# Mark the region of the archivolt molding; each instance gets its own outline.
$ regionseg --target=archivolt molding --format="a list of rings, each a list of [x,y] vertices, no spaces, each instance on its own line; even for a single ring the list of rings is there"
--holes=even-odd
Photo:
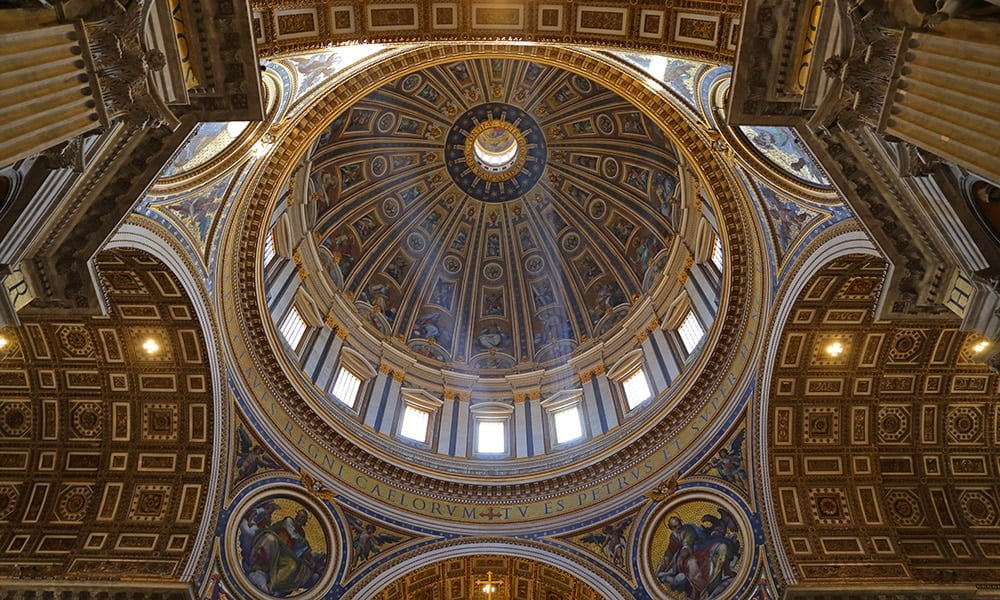
[[[308,455],[325,480],[339,479],[338,487],[355,485],[362,479],[417,496],[446,501],[465,497],[470,507],[501,503],[532,502],[525,522],[542,516],[542,502],[613,480],[628,469],[648,464],[650,473],[693,452],[704,433],[691,422],[699,412],[712,428],[713,416],[723,413],[750,372],[745,368],[757,349],[751,334],[762,302],[762,238],[730,168],[712,150],[708,138],[676,109],[638,79],[601,60],[573,50],[551,46],[456,44],[421,47],[400,53],[343,79],[326,97],[302,111],[302,117],[279,132],[270,157],[260,163],[233,212],[225,234],[218,285],[236,372],[248,374],[242,382],[256,405],[252,410],[266,421],[276,444],[296,446],[293,455]],[[546,480],[501,485],[450,481],[411,472],[371,453],[376,449],[335,429],[300,401],[301,383],[286,376],[284,370],[297,368],[272,350],[279,345],[260,292],[262,275],[260,255],[266,220],[281,189],[304,151],[336,115],[384,82],[433,64],[475,57],[506,57],[528,59],[586,75],[631,101],[668,132],[723,211],[721,229],[728,255],[722,305],[709,347],[693,368],[698,373],[681,401],[660,415],[643,435],[614,454],[577,471],[551,476]],[[629,486],[638,493],[653,484],[641,478]],[[366,503],[370,490],[358,489]]]
[[[183,580],[189,580],[206,568],[212,541],[211,532],[216,528],[225,488],[226,461],[229,454],[230,408],[225,361],[222,354],[223,349],[214,310],[203,281],[197,274],[197,270],[172,236],[152,220],[132,214],[106,244],[105,248],[131,248],[143,250],[159,260],[178,278],[194,308],[202,328],[212,380],[214,412],[213,433],[214,458],[210,465],[210,477],[207,490],[206,509],[194,547],[190,551],[190,560],[179,577]]]
[[[351,583],[351,589],[343,598],[347,600],[370,598],[389,584],[418,568],[439,561],[470,556],[498,554],[534,560],[565,571],[583,581],[608,600],[629,598],[632,592],[620,581],[613,579],[606,573],[595,572],[581,563],[569,553],[547,545],[522,539],[481,537],[442,541],[418,548],[383,564],[364,578]]]
[[[778,535],[777,521],[771,493],[766,440],[771,433],[767,419],[770,384],[775,361],[783,330],[793,306],[799,295],[811,278],[827,264],[840,257],[853,254],[879,255],[877,250],[856,221],[846,221],[831,228],[813,242],[812,247],[798,263],[773,301],[775,309],[769,320],[769,325],[761,337],[767,341],[762,353],[757,380],[759,384],[754,391],[755,401],[751,403],[750,424],[748,429],[758,434],[748,436],[748,450],[750,455],[760,457],[753,462],[755,504],[761,508],[768,555],[772,556],[781,569],[782,578],[789,583],[794,583],[795,575],[780,543],[775,543]]]

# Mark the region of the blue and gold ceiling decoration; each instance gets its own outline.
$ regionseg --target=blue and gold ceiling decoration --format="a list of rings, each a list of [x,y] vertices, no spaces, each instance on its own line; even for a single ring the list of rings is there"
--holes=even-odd
[[[314,234],[326,257],[333,283],[352,297],[360,314],[384,335],[403,339],[414,352],[433,361],[464,363],[479,369],[506,369],[522,363],[542,363],[563,357],[587,340],[600,337],[627,314],[633,301],[656,282],[674,238],[670,218],[677,182],[677,154],[662,131],[627,101],[586,77],[524,60],[480,59],[433,66],[394,81],[369,94],[336,119],[320,137],[312,151],[310,177],[318,210]]]

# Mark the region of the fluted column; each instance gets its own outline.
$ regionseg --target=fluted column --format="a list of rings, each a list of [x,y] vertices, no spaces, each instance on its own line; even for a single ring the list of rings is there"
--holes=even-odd
[[[61,24],[33,30],[0,33],[0,166],[7,165],[101,126],[98,105],[87,69],[85,44],[81,44],[82,32],[77,24]]]
[[[930,33],[906,31],[896,70],[898,77],[890,90],[883,117],[884,131],[993,180],[1000,181],[1000,88],[1000,45],[979,43]]]

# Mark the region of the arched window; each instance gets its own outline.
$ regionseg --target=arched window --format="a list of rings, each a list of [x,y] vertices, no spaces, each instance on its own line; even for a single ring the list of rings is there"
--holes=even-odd
[[[293,305],[289,309],[279,326],[279,330],[285,340],[293,351],[297,351],[298,347],[302,340],[306,330],[306,324],[298,308]]]
[[[693,311],[689,310],[678,329],[678,334],[687,353],[691,354],[701,341],[705,334],[704,328],[699,321]]]

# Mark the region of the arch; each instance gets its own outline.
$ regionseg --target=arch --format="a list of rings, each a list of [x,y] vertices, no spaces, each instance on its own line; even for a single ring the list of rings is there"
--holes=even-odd
[[[814,275],[830,262],[844,256],[855,254],[881,256],[868,237],[854,225],[846,224],[831,229],[829,236],[810,252],[786,284],[780,293],[767,344],[763,350],[763,362],[759,386],[757,392],[760,398],[759,411],[755,413],[758,436],[750,436],[752,440],[767,440],[770,433],[767,416],[769,395],[763,391],[770,388],[777,351],[783,328],[799,295]],[[763,515],[767,525],[766,530],[776,537],[777,527],[775,508],[768,495],[764,493],[759,496],[765,508]],[[785,577],[794,580],[794,576],[787,557],[778,545],[774,545],[777,561]],[[767,469],[759,471],[760,489],[765,491],[771,488]],[[768,444],[758,442],[762,465],[768,464]]]
[[[957,317],[879,321],[875,309],[888,273],[888,262],[865,253],[842,256],[826,262],[798,289],[769,360],[771,375],[763,393],[766,451],[762,463],[769,476],[765,490],[773,538],[784,547],[783,565],[790,581],[805,585],[843,585],[845,578],[892,580],[899,590],[931,583],[991,584],[1000,574],[991,540],[1000,526],[1000,494],[992,484],[997,472],[997,431],[989,422],[999,409],[997,374],[973,360],[980,337],[960,331]],[[841,350],[831,353],[835,341]]]
[[[188,258],[165,237],[165,232],[154,221],[133,215],[117,230],[105,245],[105,249],[128,248],[142,250],[159,260],[177,277],[193,306],[198,319],[203,328],[211,376],[214,412],[216,417],[213,421],[213,460],[210,466],[210,476],[206,506],[212,507],[212,512],[203,518],[195,545],[191,551],[191,559],[182,574],[182,579],[189,578],[204,568],[211,539],[210,532],[214,530],[217,512],[223,490],[224,467],[228,452],[229,415],[225,379],[225,363],[222,359],[214,312],[210,306],[203,280],[198,276]]]
[[[422,566],[443,560],[481,555],[503,555],[533,560],[565,571],[591,587],[595,591],[608,600],[626,599],[625,590],[566,555],[532,542],[496,538],[471,541],[464,543],[444,542],[412,552],[362,581],[354,583],[350,591],[345,594],[344,600],[364,599],[371,598],[391,583]]]
[[[23,314],[12,349],[3,355],[4,372],[12,374],[0,399],[0,435],[6,458],[21,460],[20,479],[9,470],[0,491],[8,559],[0,562],[0,576],[46,578],[106,579],[110,577],[133,577],[172,581],[192,579],[211,528],[218,479],[211,470],[217,466],[219,386],[213,376],[207,339],[211,337],[210,326],[200,324],[195,301],[165,263],[142,249],[119,247],[99,252],[91,266],[107,299],[108,314],[98,316],[42,313]]]

